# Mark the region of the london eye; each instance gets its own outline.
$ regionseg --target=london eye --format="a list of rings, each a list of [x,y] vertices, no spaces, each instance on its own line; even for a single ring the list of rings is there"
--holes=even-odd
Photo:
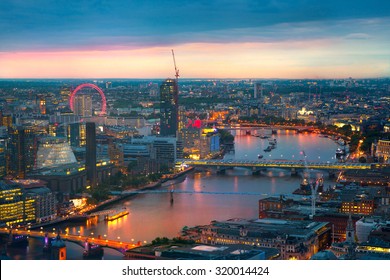
[[[85,83],[76,87],[70,95],[69,104],[71,110],[74,111],[74,100],[76,95],[81,89],[86,88],[92,88],[96,90],[100,95],[102,100],[102,106],[99,115],[100,116],[106,115],[106,98],[103,92],[99,87],[94,84],[89,83]]]

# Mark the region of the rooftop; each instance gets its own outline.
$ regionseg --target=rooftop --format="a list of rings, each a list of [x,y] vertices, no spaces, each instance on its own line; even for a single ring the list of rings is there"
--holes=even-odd
[[[311,220],[295,221],[275,219],[258,219],[254,220],[234,219],[224,221],[214,221],[209,226],[216,232],[220,234],[239,235],[241,230],[245,229],[248,237],[271,238],[275,238],[279,236],[284,236],[292,240],[295,238],[299,239],[302,238],[307,238],[328,224],[327,222],[316,222]]]
[[[169,244],[171,245],[149,246],[141,247],[129,250],[128,252],[132,252],[140,254],[151,255],[155,255],[160,257],[163,259],[189,259],[193,260],[216,259],[247,259],[258,258],[263,254],[265,259],[271,259],[278,258],[280,251],[274,248],[267,248],[259,247],[255,249],[251,246],[245,245],[225,245],[221,246],[217,245],[195,244]]]
[[[16,184],[24,187],[25,189],[30,188],[44,187],[48,184],[45,181],[37,179],[14,179],[7,182],[10,182],[12,184]]]

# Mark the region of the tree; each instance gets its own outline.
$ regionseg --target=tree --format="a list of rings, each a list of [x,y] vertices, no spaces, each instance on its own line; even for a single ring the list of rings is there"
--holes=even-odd
[[[229,131],[221,129],[218,129],[219,135],[220,133],[220,138],[221,144],[232,143],[234,142],[234,137]]]
[[[339,133],[340,133],[348,137],[352,135],[353,131],[352,133],[352,126],[350,125],[346,125],[342,126],[342,127],[338,129]]]
[[[367,161],[367,159],[363,156],[359,158],[359,162],[362,163],[366,163]]]
[[[155,238],[154,240],[152,240],[151,244],[154,245],[168,244],[171,241],[166,237],[159,237]]]
[[[160,171],[163,175],[164,174],[170,173],[170,170],[168,165],[166,164],[162,164],[160,167]]]
[[[128,165],[127,168],[127,170],[130,174],[135,168],[136,166],[137,168],[137,161],[135,160],[131,160]]]

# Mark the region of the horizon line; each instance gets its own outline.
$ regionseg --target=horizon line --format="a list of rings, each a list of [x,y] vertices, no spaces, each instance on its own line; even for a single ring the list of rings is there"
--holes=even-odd
[[[181,78],[177,80],[184,80],[339,80],[352,79],[356,80],[373,79],[390,79],[390,76],[367,77],[363,77],[355,78],[350,76],[348,77],[321,78],[275,78],[277,77],[271,78],[237,78],[233,77],[219,78],[215,78],[211,77],[207,78],[203,77],[204,78]],[[4,77],[0,77],[0,80],[99,80],[142,80],[157,80],[176,79],[171,77],[159,78],[156,77],[152,78],[132,78],[110,77],[112,78],[106,77],[82,77],[78,78],[72,77],[74,78],[66,77],[36,77],[32,78],[28,77],[18,78]]]

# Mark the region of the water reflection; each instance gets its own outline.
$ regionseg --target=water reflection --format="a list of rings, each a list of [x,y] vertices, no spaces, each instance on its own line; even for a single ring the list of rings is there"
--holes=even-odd
[[[50,259],[50,253],[44,252],[43,247],[44,242],[43,238],[29,238],[29,243],[27,247],[7,247],[7,256],[14,260],[43,260]],[[82,259],[84,249],[82,245],[71,242],[65,241],[66,247],[66,255],[68,260],[78,260]],[[104,254],[103,259],[110,260],[123,259],[123,254],[113,249],[108,248],[104,248]]]
[[[108,239],[117,239],[118,236],[122,241],[149,242],[159,236],[175,237],[184,226],[192,226],[202,224],[207,224],[212,220],[221,220],[235,217],[250,218],[256,218],[258,214],[258,201],[262,196],[258,196],[222,194],[217,195],[203,194],[182,194],[174,193],[174,203],[170,204],[170,193],[141,194],[112,208],[121,209],[124,205],[131,213],[113,222],[100,221],[96,224],[91,224],[85,227],[76,227],[84,234],[94,233],[102,235],[107,234]],[[240,168],[227,170],[225,175],[217,175],[208,171],[188,174],[184,181],[175,185],[175,190],[192,191],[196,192],[203,191],[226,193],[254,192],[268,194],[266,195],[289,193],[298,188],[301,181],[301,176],[291,176],[290,171],[281,169],[268,169],[260,175],[252,176],[252,170]],[[257,155],[264,154],[264,158],[268,159],[301,160],[300,152],[304,149],[308,161],[333,161],[334,152],[338,145],[328,138],[321,138],[314,134],[297,134],[291,131],[278,131],[278,135],[272,135],[272,139],[277,139],[277,147],[268,154],[262,151],[269,145],[269,140],[251,136],[235,136],[235,154],[228,154],[225,158],[254,160],[258,160]],[[314,170],[309,173],[312,178],[318,178],[322,173]],[[271,135],[270,131],[262,130],[257,134]],[[324,174],[325,184],[328,185],[332,183]],[[162,188],[168,190],[172,187],[167,186]]]

